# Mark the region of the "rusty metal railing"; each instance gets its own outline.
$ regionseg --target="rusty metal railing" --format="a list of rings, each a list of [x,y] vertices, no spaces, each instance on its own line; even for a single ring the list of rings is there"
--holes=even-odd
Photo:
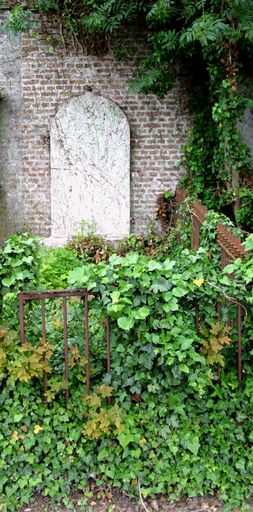
[[[66,386],[65,388],[66,400],[69,400],[70,396],[69,383],[69,372],[68,355],[69,351],[68,342],[68,304],[67,299],[73,297],[80,298],[84,305],[84,322],[85,332],[84,341],[86,361],[86,390],[87,396],[90,392],[90,361],[89,338],[89,297],[99,296],[99,292],[89,292],[86,290],[76,289],[74,290],[54,290],[32,291],[25,291],[19,294],[19,312],[20,334],[20,341],[23,346],[25,343],[25,315],[24,306],[26,301],[39,300],[41,304],[41,322],[42,344],[46,342],[46,299],[54,299],[58,298],[62,299],[64,345],[63,349],[64,355],[65,379]],[[107,373],[110,373],[111,369],[110,340],[110,331],[109,318],[105,317],[105,331],[107,358]],[[46,397],[48,386],[47,375],[44,371],[44,396]]]
[[[221,259],[220,264],[222,269],[232,261],[238,258],[244,259],[245,255],[245,250],[241,243],[239,238],[234,235],[228,228],[221,223],[217,223],[217,242],[221,250]],[[196,200],[192,200],[190,204],[191,217],[192,221],[192,233],[191,244],[192,250],[198,250],[200,245],[200,231],[201,225],[206,219],[208,213],[208,209]],[[236,330],[237,328],[237,372],[238,380],[242,383],[242,338],[243,314],[241,305],[238,302],[237,307]],[[175,201],[178,206],[184,202],[186,198],[186,194],[184,190],[177,188]],[[196,326],[199,330],[199,311],[198,306],[195,307]],[[218,321],[220,322],[221,310],[221,304],[217,304]],[[220,366],[217,367],[218,379],[220,378]],[[228,314],[227,325],[231,323],[230,319]],[[224,307],[224,299],[222,304]]]

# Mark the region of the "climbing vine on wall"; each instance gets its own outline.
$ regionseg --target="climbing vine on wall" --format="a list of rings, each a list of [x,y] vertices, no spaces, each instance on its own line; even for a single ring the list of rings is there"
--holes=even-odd
[[[185,181],[190,190],[209,206],[226,213],[247,229],[251,229],[252,199],[248,197],[253,188],[252,169],[249,149],[242,140],[238,126],[246,108],[252,106],[251,93],[247,86],[248,78],[253,75],[250,63],[253,52],[253,0],[198,0],[194,3],[186,0],[66,0],[29,0],[16,3],[5,23],[5,28],[16,33],[35,26],[34,13],[46,14],[59,22],[63,39],[65,30],[80,44],[84,45],[87,51],[106,51],[108,47],[108,38],[115,33],[118,40],[124,38],[129,41],[129,34],[142,34],[146,45],[150,50],[149,54],[141,64],[138,77],[135,82],[135,87],[144,92],[153,92],[162,96],[172,87],[177,77],[183,77],[187,87],[190,99],[189,104],[193,114],[193,123],[188,143],[185,147],[183,161],[188,172]],[[241,186],[245,192],[240,192]]]

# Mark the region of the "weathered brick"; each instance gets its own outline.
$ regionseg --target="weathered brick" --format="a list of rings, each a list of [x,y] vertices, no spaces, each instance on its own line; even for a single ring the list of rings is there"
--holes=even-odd
[[[16,148],[14,163],[15,175],[10,170],[6,172],[12,189],[11,195],[17,194],[23,223],[31,227],[34,232],[46,236],[50,236],[50,150],[49,137],[51,121],[60,106],[74,96],[80,95],[89,90],[115,101],[127,116],[131,131],[131,205],[132,229],[136,232],[143,232],[155,217],[157,196],[164,190],[169,188],[174,190],[182,171],[177,166],[180,156],[180,146],[185,140],[185,134],[189,125],[189,115],[185,108],[185,100],[179,84],[162,100],[152,95],[145,95],[130,91],[128,87],[136,69],[134,63],[130,66],[123,62],[116,62],[111,54],[101,57],[87,56],[70,48],[65,53],[58,46],[52,54],[46,50],[46,40],[42,33],[40,40],[35,41],[28,33],[8,44],[4,35],[0,38],[0,55],[4,54],[6,60],[5,69],[0,56],[0,85],[13,106],[12,113],[13,124],[19,130],[13,131],[10,125],[2,145],[2,159],[4,168],[11,167],[10,160],[6,163],[6,143]],[[16,69],[11,82],[6,69],[14,58]],[[52,25],[51,32],[56,35],[56,27]],[[47,33],[51,27],[47,22]]]

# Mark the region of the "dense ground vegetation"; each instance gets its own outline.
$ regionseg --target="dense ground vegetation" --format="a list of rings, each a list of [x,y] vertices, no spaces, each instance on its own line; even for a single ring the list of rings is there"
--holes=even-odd
[[[140,487],[144,497],[165,494],[174,499],[183,493],[188,495],[209,494],[218,496],[230,508],[239,504],[252,492],[253,461],[252,454],[253,431],[252,426],[252,317],[251,313],[252,293],[246,286],[252,281],[252,237],[246,243],[249,254],[242,266],[238,260],[227,270],[238,274],[239,284],[217,269],[218,248],[213,244],[210,225],[208,238],[204,235],[202,248],[196,253],[190,252],[186,226],[177,229],[172,229],[163,241],[151,238],[152,256],[145,254],[148,240],[132,237],[123,244],[129,251],[122,257],[122,243],[117,253],[108,250],[107,258],[94,263],[94,239],[82,241],[86,252],[81,251],[81,238],[64,248],[45,250],[39,240],[27,234],[15,235],[7,241],[1,253],[2,315],[0,354],[1,403],[0,418],[1,469],[0,474],[1,510],[12,510],[29,501],[35,491],[68,504],[71,490],[85,490],[91,481],[123,489],[134,495]],[[47,338],[41,343],[41,307],[36,301],[26,305],[26,344],[21,348],[18,333],[17,293],[22,289],[53,288],[80,287],[100,292],[100,297],[93,296],[89,302],[91,366],[91,394],[87,397],[85,391],[85,365],[83,308],[77,299],[70,299],[68,311],[69,333],[70,401],[65,401],[62,305],[59,300],[46,301],[47,321]],[[242,304],[244,312],[243,351],[243,384],[239,384],[236,373],[236,328],[226,326],[227,315],[235,316],[238,301]],[[104,324],[106,314],[111,318],[111,373],[106,373],[106,354]],[[43,371],[48,377],[47,405],[43,394]],[[198,304],[201,322],[196,326],[195,309]],[[219,323],[215,306],[221,303],[221,317]],[[219,384],[217,378],[217,364],[222,368]],[[100,251],[104,256],[105,244],[100,243]]]
[[[240,134],[239,123],[242,119],[246,108],[252,107],[253,4],[253,0],[198,0],[194,2],[187,0],[69,0],[63,2],[59,0],[18,0],[5,24],[5,29],[16,33],[31,28],[36,33],[35,13],[45,14],[58,22],[64,40],[64,29],[89,52],[107,51],[109,37],[115,33],[118,44],[117,54],[131,60],[134,49],[132,42],[137,34],[142,32],[143,40],[150,53],[140,65],[139,75],[133,86],[146,93],[151,92],[163,96],[171,88],[178,77],[186,83],[193,117],[192,129],[184,151],[183,161],[188,173],[184,182],[193,195],[197,195],[208,207],[227,214],[247,231],[252,231],[253,191],[252,166],[250,152]],[[127,52],[129,38],[131,43]]]

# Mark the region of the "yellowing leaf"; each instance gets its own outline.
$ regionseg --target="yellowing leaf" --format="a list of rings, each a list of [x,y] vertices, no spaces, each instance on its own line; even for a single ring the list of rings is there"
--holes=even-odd
[[[13,441],[18,441],[19,440],[19,436],[18,431],[15,430],[12,434],[11,439],[15,440]]]
[[[193,284],[194,284],[198,287],[199,287],[204,283],[204,279],[202,278],[198,278],[200,279],[195,279],[193,280]]]
[[[34,429],[33,431],[35,435],[36,433],[36,435],[40,433],[43,429],[40,425],[35,425]]]

